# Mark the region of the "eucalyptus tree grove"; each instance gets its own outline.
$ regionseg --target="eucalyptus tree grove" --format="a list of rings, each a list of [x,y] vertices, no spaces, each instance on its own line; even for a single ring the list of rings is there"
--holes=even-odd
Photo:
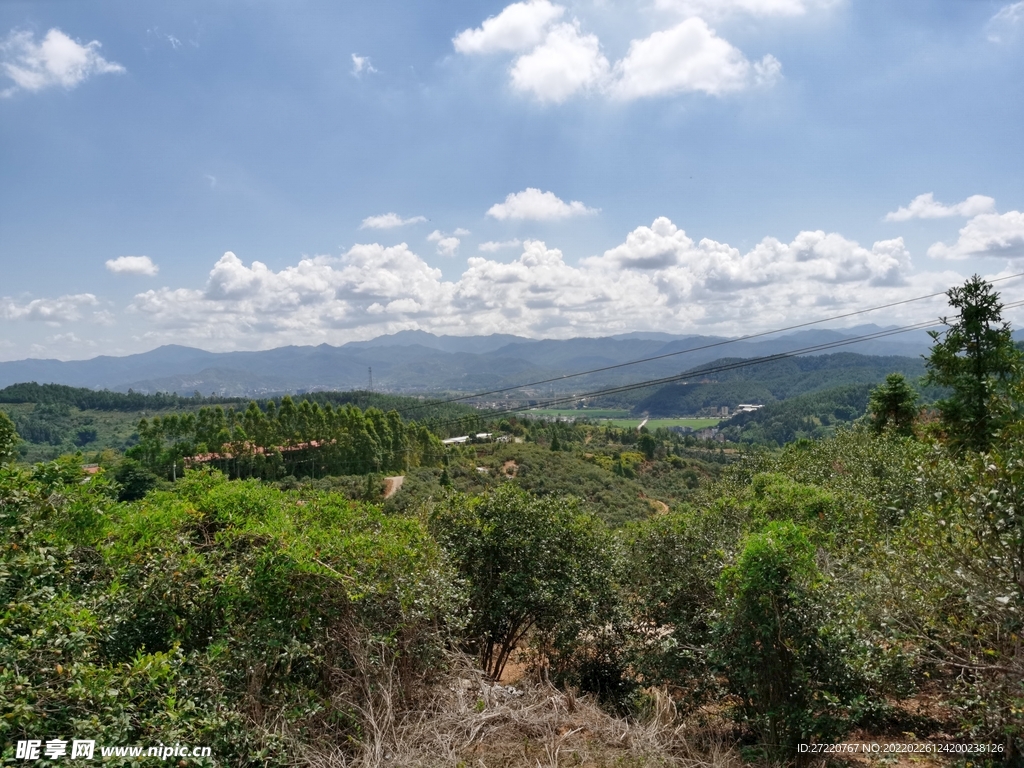
[[[253,401],[243,410],[204,407],[195,413],[172,414],[139,422],[139,443],[127,452],[154,472],[170,477],[180,474],[185,467],[208,463],[235,477],[325,476],[405,471],[408,467],[439,464],[444,450],[439,439],[423,426],[403,421],[396,411],[385,413],[372,407],[364,412],[352,405],[335,408],[330,403],[323,406],[305,400],[297,404],[287,395],[278,406],[272,400],[263,408]]]

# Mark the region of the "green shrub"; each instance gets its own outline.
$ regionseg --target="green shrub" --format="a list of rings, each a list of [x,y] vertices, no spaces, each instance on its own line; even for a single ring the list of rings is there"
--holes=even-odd
[[[749,536],[737,561],[724,572],[719,584],[722,605],[713,652],[733,694],[739,697],[742,717],[754,730],[762,747],[777,759],[794,760],[798,742],[839,741],[851,724],[849,706],[860,691],[841,657],[818,597],[824,584],[815,562],[815,552],[804,528],[790,521],[769,522],[762,531]]]
[[[717,689],[705,650],[709,640],[710,623],[716,602],[716,582],[721,572],[726,547],[731,547],[736,533],[716,515],[688,509],[681,512],[657,516],[626,527],[619,535],[620,550],[617,577],[631,629],[627,651],[630,666],[641,685],[669,685],[688,706],[697,707]]]
[[[158,478],[137,461],[129,458],[123,460],[115,471],[114,475],[121,488],[118,497],[120,501],[135,501],[141,499],[156,486]]]
[[[430,525],[469,585],[471,617],[467,629],[472,649],[478,652],[485,670],[494,679],[499,678],[512,652],[533,632],[554,650],[571,648],[586,628],[595,626],[598,612],[612,601],[611,554],[607,532],[595,517],[580,512],[576,500],[561,498],[533,498],[509,482],[486,497],[471,500],[451,493],[436,508]]]
[[[410,694],[416,681],[433,673],[462,611],[461,594],[439,550],[416,519],[386,517],[377,509],[324,492],[285,493],[257,482],[231,482],[212,471],[189,473],[173,491],[155,491],[133,505],[113,502],[113,486],[101,475],[84,477],[80,466],[71,461],[40,466],[32,472],[0,468],[0,606],[0,732],[6,761],[17,739],[85,733],[103,744],[184,743],[211,745],[218,763],[245,766],[285,765],[287,739],[329,740],[355,750],[367,736],[362,713],[382,689],[398,700]]]

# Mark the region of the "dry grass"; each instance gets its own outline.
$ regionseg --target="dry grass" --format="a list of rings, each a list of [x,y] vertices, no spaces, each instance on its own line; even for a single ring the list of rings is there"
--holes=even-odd
[[[415,709],[398,712],[394,670],[375,668],[376,684],[365,689],[370,695],[362,707],[364,742],[354,756],[350,746],[305,748],[296,763],[313,768],[566,768],[578,766],[590,768],[638,768],[651,765],[677,768],[741,768],[740,756],[720,737],[709,736],[708,730],[694,731],[676,721],[676,709],[667,695],[652,690],[651,716],[643,723],[612,716],[590,699],[540,683],[522,683],[517,687],[492,685],[468,663],[459,664],[444,682],[434,684]]]

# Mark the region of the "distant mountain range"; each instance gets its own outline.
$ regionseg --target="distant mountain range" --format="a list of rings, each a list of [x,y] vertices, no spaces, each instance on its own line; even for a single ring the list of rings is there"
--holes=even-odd
[[[534,390],[539,395],[582,391],[673,375],[724,357],[760,357],[829,344],[843,344],[818,353],[851,352],[867,355],[917,357],[927,352],[931,341],[923,331],[858,342],[857,337],[885,330],[878,326],[870,325],[840,330],[807,330],[778,336],[741,340],[704,336],[680,336],[661,333],[634,333],[602,338],[577,338],[565,340],[535,340],[503,334],[466,337],[438,336],[420,331],[407,331],[341,346],[291,346],[262,351],[215,353],[178,345],[167,345],[145,353],[121,357],[103,356],[81,361],[30,359],[0,363],[0,387],[22,382],[54,383],[116,391],[159,392],[230,396],[251,396],[277,393],[368,388],[370,368],[375,391],[424,394],[486,391],[603,368],[654,356],[661,359],[550,383]]]

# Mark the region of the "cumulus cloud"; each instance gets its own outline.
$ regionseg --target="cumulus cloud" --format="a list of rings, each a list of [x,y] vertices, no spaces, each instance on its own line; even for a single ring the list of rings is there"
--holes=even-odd
[[[203,289],[163,288],[137,294],[130,309],[154,324],[153,340],[176,338],[185,333],[212,348],[236,348],[241,340],[263,346],[291,343],[339,342],[410,329],[457,335],[507,332],[536,337],[596,336],[626,331],[653,329],[677,332],[734,333],[770,328],[790,321],[906,297],[909,291],[932,293],[960,280],[956,274],[911,274],[909,254],[900,238],[863,246],[836,233],[805,230],[788,242],[768,237],[746,252],[712,239],[695,241],[666,217],[632,230],[620,245],[572,265],[559,250],[535,239],[522,243],[519,255],[508,263],[484,256],[470,257],[461,276],[450,282],[407,246],[357,245],[341,256],[308,258],[277,272],[258,262],[247,264],[230,252],[215,263]]]
[[[544,192],[536,188],[528,188],[520,192],[508,194],[503,203],[496,203],[487,211],[487,215],[500,220],[530,220],[547,221],[564,219],[570,217],[597,213],[597,209],[590,208],[579,201],[565,202],[549,191]]]
[[[1002,7],[990,20],[988,26],[988,36],[990,41],[998,43],[1010,40],[1021,34],[1024,29],[1024,0],[1009,4]]]
[[[403,218],[394,212],[390,212],[385,214],[365,218],[360,225],[360,229],[387,229],[399,227],[427,221],[426,216],[415,216],[408,218]]]
[[[72,345],[78,347],[84,346],[89,347],[96,347],[97,343],[93,340],[89,339],[82,339],[72,332],[62,334],[56,334],[47,338],[48,343],[60,345]]]
[[[531,94],[541,101],[559,103],[581,90],[589,90],[602,86],[607,79],[610,69],[608,61],[601,52],[598,38],[592,34],[582,35],[578,21],[556,25],[549,31],[543,43],[517,59],[511,68],[511,83],[516,90]]]
[[[457,236],[444,234],[439,230],[435,230],[426,237],[428,241],[436,243],[437,251],[440,255],[447,256],[452,256],[456,254],[458,250],[461,240]],[[469,231],[460,228],[456,230],[455,235],[465,234],[469,234]]]
[[[158,266],[147,256],[122,256],[114,259],[106,260],[105,265],[107,270],[116,274],[125,274],[145,276],[155,276],[159,271]]]
[[[80,320],[83,307],[98,305],[98,301],[95,295],[87,293],[51,298],[36,299],[25,303],[20,303],[10,298],[0,299],[0,317],[10,320],[40,321],[53,325]]]
[[[408,319],[420,317],[440,318],[451,311],[452,286],[441,281],[441,271],[430,267],[404,244],[391,247],[358,244],[339,259],[325,257],[307,258],[276,273],[258,260],[247,266],[234,253],[226,252],[215,264],[203,289],[173,288],[166,287],[137,294],[128,310],[146,316],[171,336],[184,330],[212,344],[253,335],[268,343],[331,338],[331,334],[359,329],[412,327]]]
[[[982,195],[973,195],[958,203],[951,205],[946,205],[934,200],[933,193],[925,193],[914,198],[908,206],[900,207],[897,211],[886,213],[885,221],[905,221],[916,218],[925,219],[941,218],[957,216],[969,217],[994,210],[995,202],[993,198]]]
[[[547,0],[530,0],[526,2],[517,2],[508,6],[498,15],[485,20],[479,28],[464,30],[453,39],[453,44],[456,51],[464,54],[482,54],[500,51],[518,51],[526,49],[537,44],[543,39],[545,30],[550,24],[564,14],[564,7],[553,4]]]
[[[42,40],[37,43],[33,31],[13,31],[0,42],[0,69],[15,84],[4,91],[2,95],[8,96],[20,90],[33,92],[56,86],[71,89],[93,75],[109,73],[122,73],[126,70],[119,64],[105,60],[98,52],[102,45],[96,40],[83,45],[56,28],[51,28]]]
[[[487,20],[479,30],[466,30],[453,40],[457,52],[468,53],[499,50],[522,51],[510,67],[510,82],[513,89],[547,103],[561,103],[580,93],[593,93],[624,100],[686,92],[699,92],[717,96],[755,86],[770,86],[781,78],[782,64],[771,54],[754,63],[748,60],[741,51],[716,34],[700,16],[691,16],[669,29],[657,31],[645,38],[633,40],[625,57],[612,66],[604,54],[598,36],[583,32],[579,21],[552,23],[565,9],[545,3],[518,3],[509,6],[498,16]],[[812,0],[727,0],[724,4],[753,13],[802,13]],[[516,17],[526,18],[527,8],[532,9],[530,32],[515,35],[515,44],[498,45],[497,40],[512,40],[511,33],[498,35],[498,21],[514,11]],[[525,22],[515,29],[526,29]],[[542,7],[551,12],[540,13]]]
[[[692,17],[668,30],[656,32],[644,39],[631,41],[627,56],[615,65],[616,80],[611,89],[618,98],[629,99],[690,91],[700,91],[713,96],[747,87],[752,76],[751,64],[738,49],[717,35],[702,18]],[[772,57],[771,62],[761,63],[766,72],[773,66],[780,70],[781,66]]]
[[[736,14],[745,14],[755,16],[800,16],[815,8],[826,8],[837,4],[837,0],[656,0],[655,7],[676,12],[688,16],[700,16],[705,18],[720,17]]]
[[[478,249],[483,252],[493,253],[502,250],[518,248],[523,244],[518,238],[505,241],[487,241],[479,244]]]
[[[352,52],[351,57],[353,63],[352,70],[352,75],[357,77],[363,73],[374,73],[378,71],[373,67],[369,57],[360,56]]]
[[[766,238],[745,254],[726,244],[705,238],[696,244],[667,218],[661,217],[649,227],[639,227],[629,234],[623,244],[607,251],[600,258],[588,260],[589,264],[610,264],[617,268],[652,272],[668,283],[692,287],[697,277],[706,290],[729,291],[761,286],[778,285],[791,280],[811,280],[825,284],[861,282],[874,286],[893,286],[902,284],[910,264],[910,257],[901,238],[877,242],[870,250],[837,234],[820,231],[803,231],[788,244],[773,238]]]
[[[945,259],[962,259],[985,256],[1008,258],[1024,258],[1024,212],[1011,211],[1003,214],[988,213],[975,216],[960,230],[958,240],[953,244],[935,243],[928,250],[928,255],[934,258]]]

